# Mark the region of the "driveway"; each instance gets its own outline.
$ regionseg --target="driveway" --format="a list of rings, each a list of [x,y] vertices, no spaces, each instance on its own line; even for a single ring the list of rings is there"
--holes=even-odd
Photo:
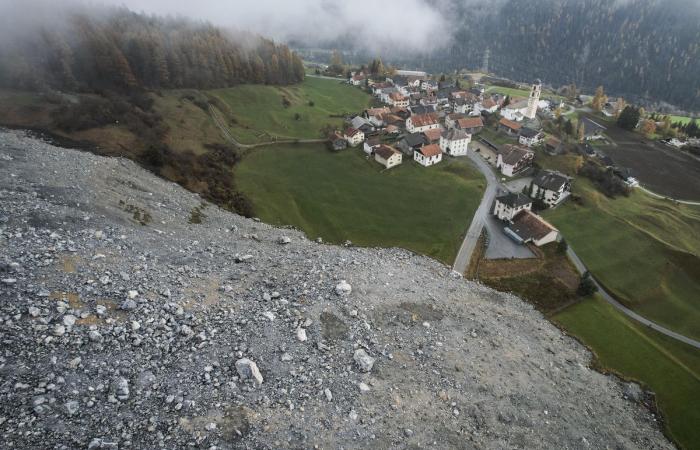
[[[518,244],[511,239],[503,232],[504,224],[493,216],[489,214],[485,221],[485,225],[488,235],[488,246],[485,253],[485,259],[508,259],[512,258],[519,259],[526,259],[536,257],[527,246]]]
[[[509,191],[514,193],[518,193],[522,192],[525,187],[530,185],[534,177],[526,176],[528,177],[524,177],[508,181],[503,184],[505,188]]]

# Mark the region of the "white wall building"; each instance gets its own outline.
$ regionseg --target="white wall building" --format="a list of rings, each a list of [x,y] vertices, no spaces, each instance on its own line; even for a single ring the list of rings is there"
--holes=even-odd
[[[530,195],[534,199],[541,199],[547,206],[552,207],[560,203],[571,194],[571,178],[558,172],[550,171],[540,171],[532,182],[532,191]]]
[[[375,160],[381,164],[387,169],[389,169],[402,163],[402,154],[397,150],[389,146],[385,145],[381,145],[374,149],[374,156]]]
[[[406,130],[412,133],[423,132],[432,129],[438,129],[440,126],[439,122],[434,114],[430,114],[413,115],[406,119]]]
[[[471,135],[460,129],[454,129],[454,128],[442,133],[439,144],[441,151],[452,156],[462,156],[467,155],[468,150],[468,146],[471,141]]]
[[[363,142],[365,137],[363,132],[357,129],[353,128],[347,128],[344,133],[344,137],[350,146],[356,146]]]
[[[505,221],[511,221],[521,210],[531,210],[532,204],[532,200],[527,196],[520,193],[510,193],[496,198],[493,213],[498,219]]]
[[[428,167],[438,163],[442,160],[442,152],[437,144],[432,144],[423,147],[414,151],[414,160],[423,166]]]

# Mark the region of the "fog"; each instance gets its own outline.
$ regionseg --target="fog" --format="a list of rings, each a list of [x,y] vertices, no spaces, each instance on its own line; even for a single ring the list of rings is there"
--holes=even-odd
[[[51,20],[61,16],[60,10],[73,9],[80,3],[90,5],[92,10],[97,6],[125,6],[134,11],[167,16],[183,17],[210,22],[218,26],[252,32],[281,41],[296,41],[310,46],[332,43],[359,50],[371,51],[390,50],[394,52],[428,52],[445,46],[449,43],[448,20],[432,3],[425,0],[355,0],[351,2],[340,0],[201,0],[194,1],[152,0],[0,0],[0,28],[20,30],[40,21]]]

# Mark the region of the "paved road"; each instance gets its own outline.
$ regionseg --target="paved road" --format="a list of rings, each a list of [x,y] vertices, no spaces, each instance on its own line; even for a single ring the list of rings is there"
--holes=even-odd
[[[453,265],[453,270],[461,274],[465,273],[469,265],[472,255],[485,223],[485,220],[496,195],[498,187],[498,182],[493,172],[485,161],[473,151],[469,151],[468,156],[486,178],[487,186],[479,206],[473,217],[457,256]]]
[[[636,321],[667,336],[692,346],[696,348],[700,349],[700,341],[698,341],[670,330],[647,319],[626,307],[613,298],[593,277],[591,277],[597,288],[602,298],[622,313]],[[567,250],[567,254],[578,270],[581,274],[585,273],[587,270],[583,262],[569,245]]]
[[[219,128],[225,138],[235,146],[239,148],[252,148],[273,145],[296,143],[323,143],[328,141],[325,139],[284,139],[252,144],[244,144],[236,140],[236,139],[230,132],[224,121],[217,110],[209,104],[210,114],[218,128]]]

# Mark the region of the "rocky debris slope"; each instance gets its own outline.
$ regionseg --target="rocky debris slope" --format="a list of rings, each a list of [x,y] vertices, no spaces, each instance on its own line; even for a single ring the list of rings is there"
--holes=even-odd
[[[587,368],[592,355],[519,299],[452,276],[449,269],[432,260],[402,250],[345,248],[311,242],[298,232],[276,228],[225,212],[125,161],[57,148],[17,132],[0,131],[0,435],[5,448],[458,448],[670,448],[650,413],[624,394],[625,384]]]

